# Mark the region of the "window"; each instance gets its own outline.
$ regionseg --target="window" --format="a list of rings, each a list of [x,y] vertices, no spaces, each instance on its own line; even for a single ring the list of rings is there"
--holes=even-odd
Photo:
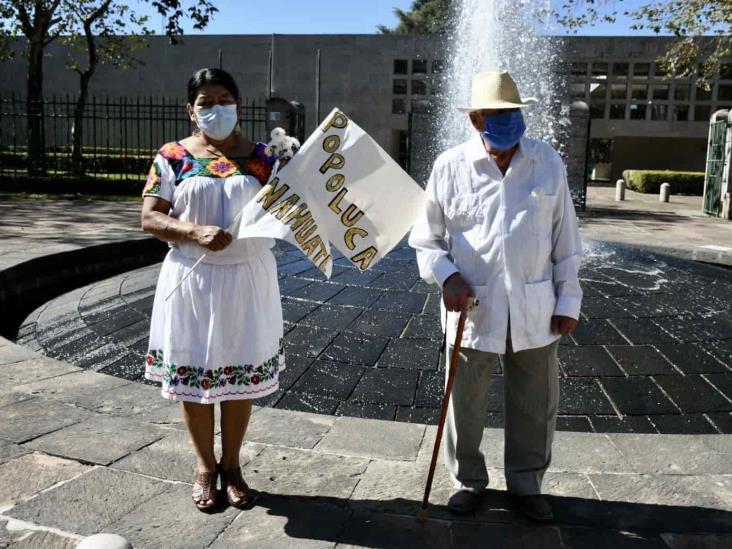
[[[585,83],[571,83],[570,86],[570,92],[572,100],[585,100],[585,95],[586,87]]]
[[[675,105],[672,110],[671,119],[674,121],[688,121],[689,115],[689,105]]]
[[[651,107],[651,119],[660,121],[668,119],[668,105],[662,104],[652,104]]]
[[[732,100],[732,85],[719,85],[718,88],[717,97],[718,101],[727,101]]]
[[[669,85],[661,85],[657,84],[653,86],[652,96],[653,100],[657,100],[666,101],[669,99]]]
[[[679,84],[677,83],[675,88],[674,95],[674,99],[677,101],[688,101],[690,97],[690,85]]]
[[[592,76],[595,78],[602,78],[606,79],[608,72],[608,63],[592,63]]]
[[[654,74],[657,79],[661,79],[665,78],[668,74],[668,72],[665,67],[661,64],[656,63],[655,65],[654,63]]]
[[[585,78],[587,69],[587,62],[574,62],[571,66],[571,72],[572,76],[577,76]]]
[[[699,101],[704,101],[711,100],[711,89],[709,90],[704,89],[704,88],[697,85],[696,88],[696,100]]]
[[[590,106],[590,115],[592,119],[603,119],[605,116],[605,103],[598,104],[593,102]]]
[[[625,80],[628,78],[629,68],[629,63],[613,63],[612,73],[614,79],[619,80]]]
[[[626,104],[611,104],[610,106],[609,119],[625,119]]]
[[[701,121],[705,122],[710,120],[712,112],[711,111],[711,106],[705,105],[707,106],[696,105],[694,111],[694,121]]]
[[[604,102],[606,97],[606,84],[599,82],[590,82],[590,98],[591,102]]]
[[[719,71],[719,78],[722,79],[728,80],[732,79],[732,63],[721,63]]]
[[[394,59],[394,67],[393,74],[408,74],[408,60],[402,59]]]
[[[427,74],[427,60],[420,60],[416,59],[412,61],[412,74]]]
[[[412,100],[411,104],[412,112],[420,114],[425,114],[429,112],[429,101],[421,99],[419,100]]]
[[[650,73],[650,63],[635,63],[633,67],[633,79],[647,79]]]
[[[442,73],[444,70],[444,62],[441,60],[433,60],[431,65],[432,69],[432,73]]]
[[[407,80],[403,79],[395,79],[393,82],[393,95],[407,95]]]
[[[412,80],[411,85],[412,89],[411,90],[412,95],[427,95],[427,83],[423,80]]]
[[[620,99],[625,100],[627,93],[627,83],[613,83],[611,86],[611,99]]]
[[[643,100],[647,99],[648,91],[648,86],[641,84],[631,84],[631,98],[638,100]]]
[[[406,103],[404,99],[396,98],[392,100],[392,114],[406,114]]]
[[[646,120],[646,105],[638,104],[631,104],[629,108],[630,119],[635,120]]]

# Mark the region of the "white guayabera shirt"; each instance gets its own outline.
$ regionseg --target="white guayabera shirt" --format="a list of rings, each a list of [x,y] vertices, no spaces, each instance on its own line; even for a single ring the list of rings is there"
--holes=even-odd
[[[486,152],[480,136],[476,134],[473,139],[442,154],[436,161],[426,189],[428,201],[424,214],[416,220],[408,242],[415,249],[421,276],[427,281],[442,285],[450,275],[458,271],[472,287],[480,302],[479,306],[468,314],[461,346],[488,352],[505,354],[509,322],[513,351],[542,347],[560,338],[549,330],[552,314],[579,318],[582,294],[578,279],[582,248],[575,212],[568,186],[564,164],[556,151],[546,143],[523,137],[505,176]],[[454,342],[458,313],[448,313],[447,332],[448,341]],[[443,303],[443,323],[446,316]]]

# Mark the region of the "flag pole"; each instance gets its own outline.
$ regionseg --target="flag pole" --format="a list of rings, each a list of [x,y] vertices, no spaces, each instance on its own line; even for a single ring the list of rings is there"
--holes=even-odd
[[[172,296],[185,280],[192,274],[194,270],[203,260],[206,256],[205,252],[192,266],[181,279],[166,297],[165,300],[166,302]]]

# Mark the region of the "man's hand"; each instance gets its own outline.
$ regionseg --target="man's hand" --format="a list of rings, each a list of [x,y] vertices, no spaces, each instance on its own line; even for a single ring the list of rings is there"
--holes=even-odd
[[[468,298],[476,296],[470,286],[462,277],[459,273],[454,273],[444,282],[443,289],[443,299],[445,306],[448,311],[461,311],[466,308]]]
[[[557,334],[561,334],[563,337],[573,332],[576,328],[578,324],[577,320],[573,318],[564,316],[555,316],[557,315],[551,317],[551,329],[552,333]]]
[[[227,247],[232,242],[233,237],[230,233],[218,226],[206,226],[200,225],[195,227],[191,238],[199,245],[212,251],[218,251]]]

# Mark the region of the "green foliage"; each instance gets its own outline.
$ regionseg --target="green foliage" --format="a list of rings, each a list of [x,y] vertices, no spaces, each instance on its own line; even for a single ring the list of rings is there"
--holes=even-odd
[[[716,73],[720,59],[732,55],[732,0],[646,0],[639,7],[621,12],[634,21],[633,30],[649,30],[657,34],[670,34],[676,38],[671,47],[657,58],[657,62],[668,77],[687,78],[697,77],[697,85],[708,90],[712,79]],[[554,14],[560,24],[575,32],[582,28],[600,22],[615,22],[623,4],[623,0],[563,0],[559,11]]]
[[[446,30],[449,22],[449,11],[453,0],[415,0],[408,11],[395,8],[394,12],[399,20],[397,27],[391,29],[383,25],[378,26],[379,32],[383,34],[429,34],[443,32]]]
[[[629,189],[643,193],[658,194],[662,183],[669,183],[671,187],[670,189],[672,194],[683,194],[701,196],[703,193],[705,174],[702,172],[687,172],[656,170],[624,170],[623,177]]]

